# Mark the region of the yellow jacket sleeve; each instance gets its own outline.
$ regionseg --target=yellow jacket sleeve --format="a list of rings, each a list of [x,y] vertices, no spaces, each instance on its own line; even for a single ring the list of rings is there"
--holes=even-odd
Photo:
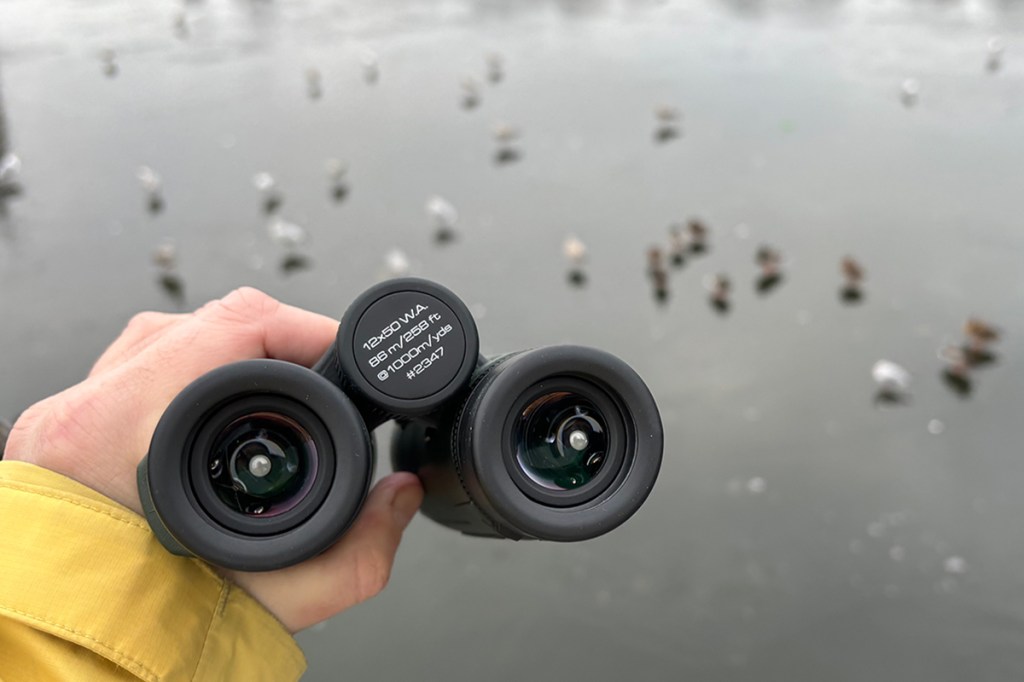
[[[0,462],[0,680],[7,682],[66,680],[228,681],[233,680],[282,682],[300,678],[306,663],[299,647],[284,627],[248,594],[198,560],[172,556],[156,540],[142,517],[96,492],[54,472],[23,462]]]

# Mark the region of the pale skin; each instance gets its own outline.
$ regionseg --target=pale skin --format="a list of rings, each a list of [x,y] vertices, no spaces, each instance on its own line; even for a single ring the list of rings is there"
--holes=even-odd
[[[155,427],[166,406],[185,386],[212,369],[238,360],[272,358],[311,367],[335,339],[338,321],[284,304],[255,289],[242,288],[189,314],[139,313],[97,361],[84,381],[27,409],[14,424],[3,458],[28,462],[65,475],[141,514],[141,507],[136,482],[136,467],[147,451]],[[423,494],[418,478],[408,473],[394,473],[380,480],[371,491],[358,517],[342,539],[321,555],[285,569],[261,573],[220,570],[258,600],[294,634],[377,594],[387,583],[402,533],[419,507]]]

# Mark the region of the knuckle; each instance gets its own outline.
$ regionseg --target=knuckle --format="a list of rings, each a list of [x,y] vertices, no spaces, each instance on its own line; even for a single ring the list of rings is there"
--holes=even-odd
[[[132,316],[128,322],[125,329],[129,332],[144,333],[151,329],[159,324],[163,317],[161,313],[150,311],[143,311]]]
[[[355,564],[355,584],[358,601],[365,601],[375,596],[385,589],[390,579],[392,563],[386,552],[379,549],[371,549],[360,555]]]
[[[222,298],[208,303],[198,310],[196,315],[234,322],[249,322],[271,314],[279,304],[277,300],[260,290],[249,286],[244,286],[234,290]]]

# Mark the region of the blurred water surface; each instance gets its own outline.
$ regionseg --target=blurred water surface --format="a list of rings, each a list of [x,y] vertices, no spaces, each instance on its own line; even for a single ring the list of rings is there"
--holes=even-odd
[[[408,255],[414,274],[435,278],[459,292],[478,314],[485,353],[567,341],[603,347],[624,357],[647,379],[663,411],[668,443],[662,477],[647,505],[628,524],[601,539],[574,545],[469,540],[420,518],[410,527],[386,594],[298,637],[311,662],[307,680],[387,680],[1003,680],[1024,678],[1024,464],[1021,447],[1024,232],[1021,228],[1024,107],[1024,4],[1008,1],[651,2],[350,2],[250,0],[165,3],[5,0],[0,6],[0,149],[21,156],[23,194],[0,202],[0,415],[10,415],[81,378],[134,311],[178,307],[160,288],[150,254],[164,240],[174,240],[187,309],[247,283],[293,304],[338,316],[356,293],[385,275],[385,253],[398,247]],[[1006,332],[997,365],[978,373],[966,398],[946,389],[936,354],[972,313],[994,321]],[[668,303],[654,302],[644,272],[646,248],[666,241],[669,223],[700,215],[711,228],[710,251],[672,272]],[[311,268],[285,275],[251,179],[260,170],[272,173],[283,195],[280,216],[306,229]],[[872,404],[871,366],[881,357],[898,362],[914,375],[909,404],[881,409]],[[781,250],[786,280],[766,296],[754,293],[754,251],[763,242]],[[457,241],[435,245],[423,205],[439,194],[459,209]],[[866,268],[865,300],[852,307],[839,303],[839,258],[855,255]],[[568,287],[561,243],[571,233],[588,245],[587,286]],[[519,162],[496,166],[491,128],[502,121],[521,129]],[[730,314],[717,317],[707,304],[706,276],[729,272],[736,288]],[[150,214],[135,172],[145,164],[163,177],[164,209]],[[683,137],[656,145],[654,107],[679,107]],[[330,156],[349,163],[347,197],[334,202],[323,168]],[[480,106],[462,109],[460,78],[479,81]],[[988,41],[997,35],[1007,47],[999,70],[987,69]],[[379,55],[379,81],[367,84],[360,61],[367,49]],[[502,54],[505,79],[488,84],[484,55]],[[901,103],[901,84],[910,77],[921,87],[913,107]],[[116,51],[117,77],[103,75],[102,49]],[[320,71],[321,97],[306,96],[309,68]]]

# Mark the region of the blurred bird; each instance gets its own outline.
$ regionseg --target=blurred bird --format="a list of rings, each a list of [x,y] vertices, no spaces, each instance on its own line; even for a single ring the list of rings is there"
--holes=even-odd
[[[261,193],[263,200],[263,208],[265,213],[269,214],[274,212],[281,204],[283,200],[283,196],[277,187],[276,181],[270,173],[266,172],[261,172],[254,175],[252,179],[253,186]]]
[[[843,302],[850,303],[855,303],[861,301],[863,297],[861,287],[861,283],[864,278],[864,270],[857,260],[849,256],[847,256],[841,259],[840,270],[845,281],[843,286],[840,290],[840,297]]]
[[[393,249],[385,255],[385,266],[389,277],[401,277],[407,274],[410,269],[410,263],[405,253],[399,249]]]
[[[656,126],[654,134],[655,141],[661,143],[667,142],[680,136],[681,132],[679,125],[682,115],[679,109],[675,107],[664,105],[654,108],[654,113],[656,120]]]
[[[496,52],[492,52],[485,55],[485,60],[487,68],[487,77],[490,82],[496,84],[503,80],[504,76],[504,60],[502,55]]]
[[[768,245],[763,245],[758,248],[755,257],[755,262],[761,267],[761,272],[755,282],[755,288],[757,292],[763,294],[769,292],[781,283],[782,279],[781,266],[781,256],[778,251]]]
[[[188,38],[190,33],[187,14],[185,11],[181,11],[175,14],[173,25],[175,35],[180,39],[184,40]]]
[[[116,52],[112,49],[107,48],[99,51],[99,58],[103,66],[103,73],[108,77],[113,77],[117,75],[119,71]]]
[[[647,256],[647,273],[652,282],[654,296],[657,301],[662,302],[666,301],[668,297],[668,273],[665,267],[664,254],[660,246],[653,246],[648,249]]]
[[[176,269],[177,261],[177,249],[174,243],[170,241],[164,241],[155,248],[152,254],[152,262],[160,269],[166,271],[172,271]]]
[[[871,372],[872,377],[878,388],[875,398],[875,403],[906,403],[909,399],[911,375],[905,368],[891,361],[885,360],[879,360],[874,365]]]
[[[305,74],[307,87],[307,94],[310,99],[319,99],[322,95],[322,75],[318,68],[306,68]]]
[[[570,267],[568,277],[570,283],[577,286],[583,285],[586,280],[586,275],[583,268],[586,258],[587,249],[584,243],[574,235],[570,235],[563,243],[563,253]]]
[[[455,226],[459,218],[458,212],[454,205],[442,197],[436,195],[429,198],[425,206],[426,212],[431,219],[435,240],[439,243],[446,243],[455,239]]]
[[[474,109],[479,105],[481,97],[480,92],[480,88],[475,80],[467,77],[460,82],[462,94],[461,104],[464,109]]]
[[[979,349],[985,348],[989,344],[998,340],[1001,334],[1000,330],[994,326],[977,318],[972,317],[967,320],[964,325],[964,332],[968,339],[972,348]]]
[[[498,123],[493,129],[494,138],[498,145],[498,149],[495,155],[495,163],[502,164],[513,162],[520,158],[521,153],[516,145],[521,136],[521,132],[518,128],[506,123]]]
[[[991,72],[998,71],[1001,67],[1005,50],[1005,46],[1002,40],[997,37],[991,37],[987,44],[987,51],[986,68]]]
[[[348,168],[346,163],[336,158],[330,158],[325,161],[324,166],[330,187],[331,195],[335,201],[341,201],[348,195],[348,185],[346,180]]]
[[[689,248],[691,252],[697,254],[706,252],[707,248],[707,242],[708,228],[701,220],[694,218],[688,221],[689,243]]]
[[[287,221],[279,217],[275,217],[267,223],[267,231],[270,238],[274,243],[288,250],[292,250],[305,243],[308,239],[307,231],[300,225]]]
[[[907,108],[914,106],[917,102],[920,96],[921,87],[918,81],[912,78],[906,78],[901,85],[901,101]]]
[[[147,198],[148,208],[151,213],[157,213],[161,211],[164,205],[162,193],[162,179],[153,169],[147,166],[140,166],[137,171],[137,178],[145,193]]]
[[[679,267],[685,263],[685,255],[689,247],[688,242],[683,231],[683,225],[679,223],[674,223],[669,226],[669,255],[672,266]]]
[[[378,81],[380,76],[379,59],[377,53],[369,49],[363,49],[360,54],[360,61],[363,71],[363,77],[366,83],[373,85]]]
[[[720,313],[727,313],[731,307],[730,295],[731,289],[731,281],[727,274],[720,273],[711,278],[710,285],[710,294],[709,299],[710,303],[715,310]]]
[[[10,196],[20,192],[20,178],[22,163],[19,157],[11,151],[0,157],[0,198]]]

